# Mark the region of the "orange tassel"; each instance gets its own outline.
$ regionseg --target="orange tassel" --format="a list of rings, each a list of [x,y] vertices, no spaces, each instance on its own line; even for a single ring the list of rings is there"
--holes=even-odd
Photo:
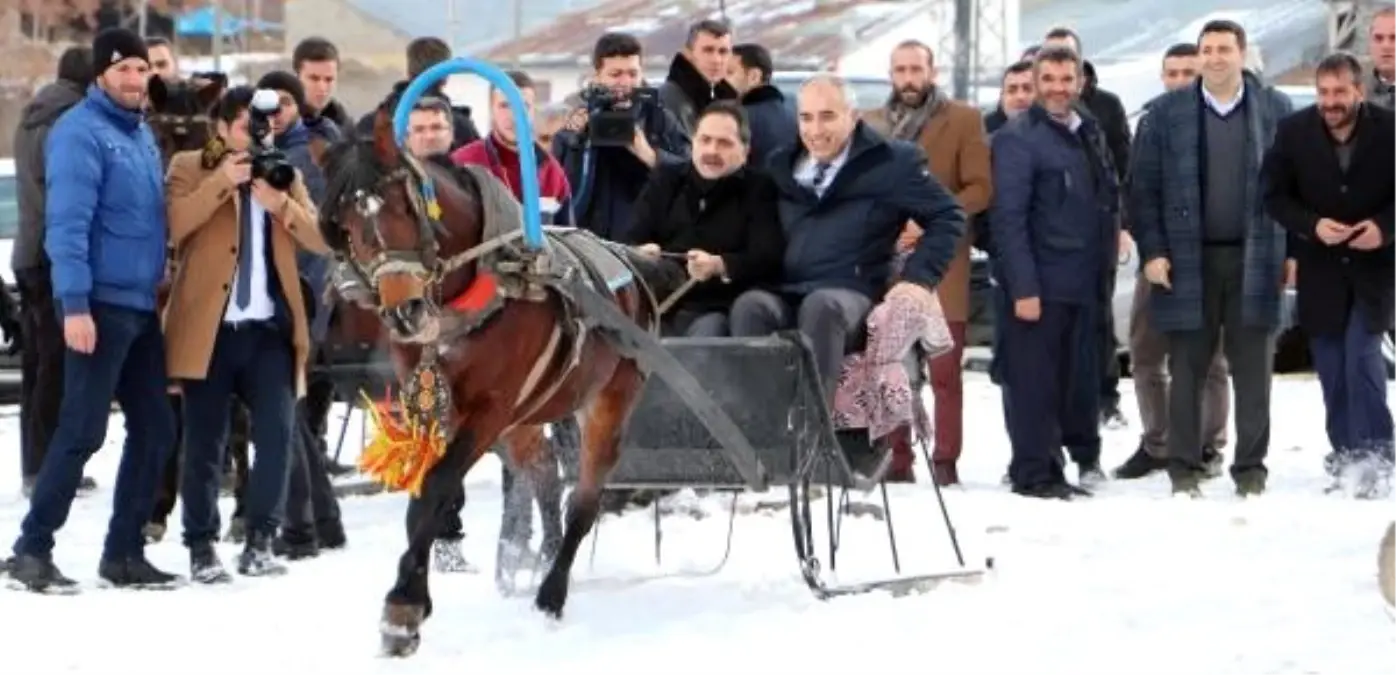
[[[392,410],[391,398],[376,404],[365,394],[361,394],[366,404],[365,408],[375,428],[373,437],[360,454],[358,465],[361,470],[392,491],[407,490],[414,497],[420,496],[422,485],[427,474],[444,456],[446,444],[435,421],[423,424],[408,414],[405,400],[399,399],[397,411]]]

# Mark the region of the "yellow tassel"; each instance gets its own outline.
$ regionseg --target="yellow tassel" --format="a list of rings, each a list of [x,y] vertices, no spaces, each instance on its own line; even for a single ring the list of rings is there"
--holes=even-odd
[[[360,469],[392,491],[408,490],[413,497],[419,496],[426,475],[444,455],[446,445],[435,421],[424,424],[406,412],[409,408],[399,396],[399,410],[396,414],[389,409],[390,403],[376,404],[365,394],[361,394],[375,429],[372,439],[359,455],[358,464]]]

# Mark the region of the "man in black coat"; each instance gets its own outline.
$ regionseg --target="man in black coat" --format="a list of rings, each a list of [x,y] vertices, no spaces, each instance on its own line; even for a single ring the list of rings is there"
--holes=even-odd
[[[803,84],[798,97],[800,144],[777,151],[768,167],[777,185],[779,211],[787,242],[781,283],[772,289],[749,290],[736,299],[731,314],[731,329],[734,336],[759,336],[796,326],[810,339],[826,397],[832,402],[845,353],[874,304],[883,297],[893,279],[894,244],[909,219],[925,231],[904,266],[899,283],[934,290],[947,269],[966,226],[965,217],[954,197],[930,174],[924,154],[914,145],[886,139],[856,118],[854,93],[843,79],[830,75],[817,75]]]
[[[663,319],[665,333],[693,337],[722,337],[728,335],[728,313],[735,299],[744,291],[760,284],[779,280],[785,242],[778,215],[774,182],[762,172],[747,169],[746,162],[751,133],[743,107],[731,101],[716,101],[697,114],[691,163],[657,166],[636,203],[627,241],[649,256],[684,256],[689,277],[702,281],[684,295]]]
[[[795,143],[799,137],[794,113],[781,91],[770,83],[774,70],[772,57],[766,47],[753,43],[735,45],[729,64],[728,80],[741,95],[740,102],[746,113],[751,132],[748,165],[757,168],[764,167],[776,150]]]
[[[1129,155],[1132,143],[1127,113],[1118,95],[1099,87],[1095,66],[1085,58],[1079,35],[1069,28],[1059,27],[1048,31],[1041,48],[1062,47],[1070,49],[1081,57],[1084,77],[1077,106],[1094,119],[1104,137],[1117,178],[1123,185],[1129,162]],[[1119,363],[1115,355],[1116,347],[1113,312],[1106,312],[1098,339],[1102,342],[1098,401],[1100,422],[1110,428],[1121,428],[1127,423],[1120,409],[1119,378]],[[1113,268],[1104,271],[1108,296],[1113,296],[1115,276]],[[1077,391],[1077,399],[1081,402],[1090,397],[1089,393]]]
[[[378,108],[363,115],[356,126],[356,134],[372,135],[378,110],[385,110],[390,116],[398,100],[415,78],[429,69],[452,58],[452,52],[449,46],[439,38],[426,37],[414,40],[407,46],[407,79],[396,83],[391,91]],[[455,137],[451,147],[452,151],[482,138],[472,120],[470,107],[452,105]],[[423,94],[450,101],[443,91],[444,79],[427,89]]]
[[[1396,141],[1392,111],[1364,101],[1361,63],[1346,53],[1337,53],[1322,60],[1316,70],[1317,103],[1281,120],[1263,166],[1267,210],[1291,235],[1291,250],[1299,264],[1297,286],[1299,323],[1308,336],[1324,396],[1327,432],[1333,451],[1324,465],[1340,487],[1354,487],[1358,496],[1371,498],[1385,493],[1393,459],[1393,418],[1386,401],[1386,364],[1381,351],[1382,333],[1392,329],[1396,294],[1393,290],[1396,214],[1393,210],[1396,176],[1390,152]]]

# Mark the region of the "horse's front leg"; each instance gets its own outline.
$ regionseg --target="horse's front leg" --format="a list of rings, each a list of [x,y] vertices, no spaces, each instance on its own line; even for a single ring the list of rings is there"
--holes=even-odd
[[[387,594],[380,626],[383,651],[390,656],[406,656],[414,653],[420,643],[420,627],[432,611],[428,577],[431,547],[439,531],[440,520],[454,493],[477,458],[474,434],[464,429],[449,444],[443,458],[428,472],[419,495],[409,502],[406,521],[408,548],[400,557],[395,584]]]
[[[643,385],[643,378],[633,361],[622,361],[612,378],[586,409],[582,431],[584,440],[581,450],[578,484],[570,495],[564,536],[558,553],[536,596],[535,607],[555,618],[560,618],[567,599],[571,570],[581,543],[594,526],[599,512],[601,494],[606,478],[619,459],[619,446],[626,422]]]

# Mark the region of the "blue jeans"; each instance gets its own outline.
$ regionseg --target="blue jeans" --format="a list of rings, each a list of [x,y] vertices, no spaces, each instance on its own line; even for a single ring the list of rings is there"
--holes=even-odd
[[[1346,461],[1373,455],[1391,460],[1393,447],[1393,418],[1387,403],[1386,365],[1381,350],[1382,333],[1373,331],[1368,325],[1367,316],[1360,306],[1355,304],[1349,312],[1346,327],[1341,335],[1310,337],[1310,347],[1322,390],[1326,412],[1326,430],[1334,452]]]
[[[159,474],[173,446],[175,421],[165,393],[167,384],[164,339],[157,313],[93,302],[90,309],[96,330],[96,346],[92,354],[82,354],[67,348],[64,355],[64,391],[57,428],[37,478],[30,507],[13,550],[18,555],[50,556],[56,532],[66,523],[87,462],[105,442],[113,398],[120,406],[125,417],[126,435],[114,488],[113,509],[102,557],[113,560],[143,555],[145,542],[142,530],[153,508]]]
[[[237,325],[223,324],[219,329],[205,379],[183,382],[184,438],[185,461],[180,494],[185,545],[193,547],[215,542],[219,533],[218,492],[230,422],[230,399],[236,395],[248,408],[252,443],[256,450],[245,489],[246,527],[250,535],[273,538],[284,516],[285,498],[291,473],[295,414],[295,363],[289,337],[271,321]]]

